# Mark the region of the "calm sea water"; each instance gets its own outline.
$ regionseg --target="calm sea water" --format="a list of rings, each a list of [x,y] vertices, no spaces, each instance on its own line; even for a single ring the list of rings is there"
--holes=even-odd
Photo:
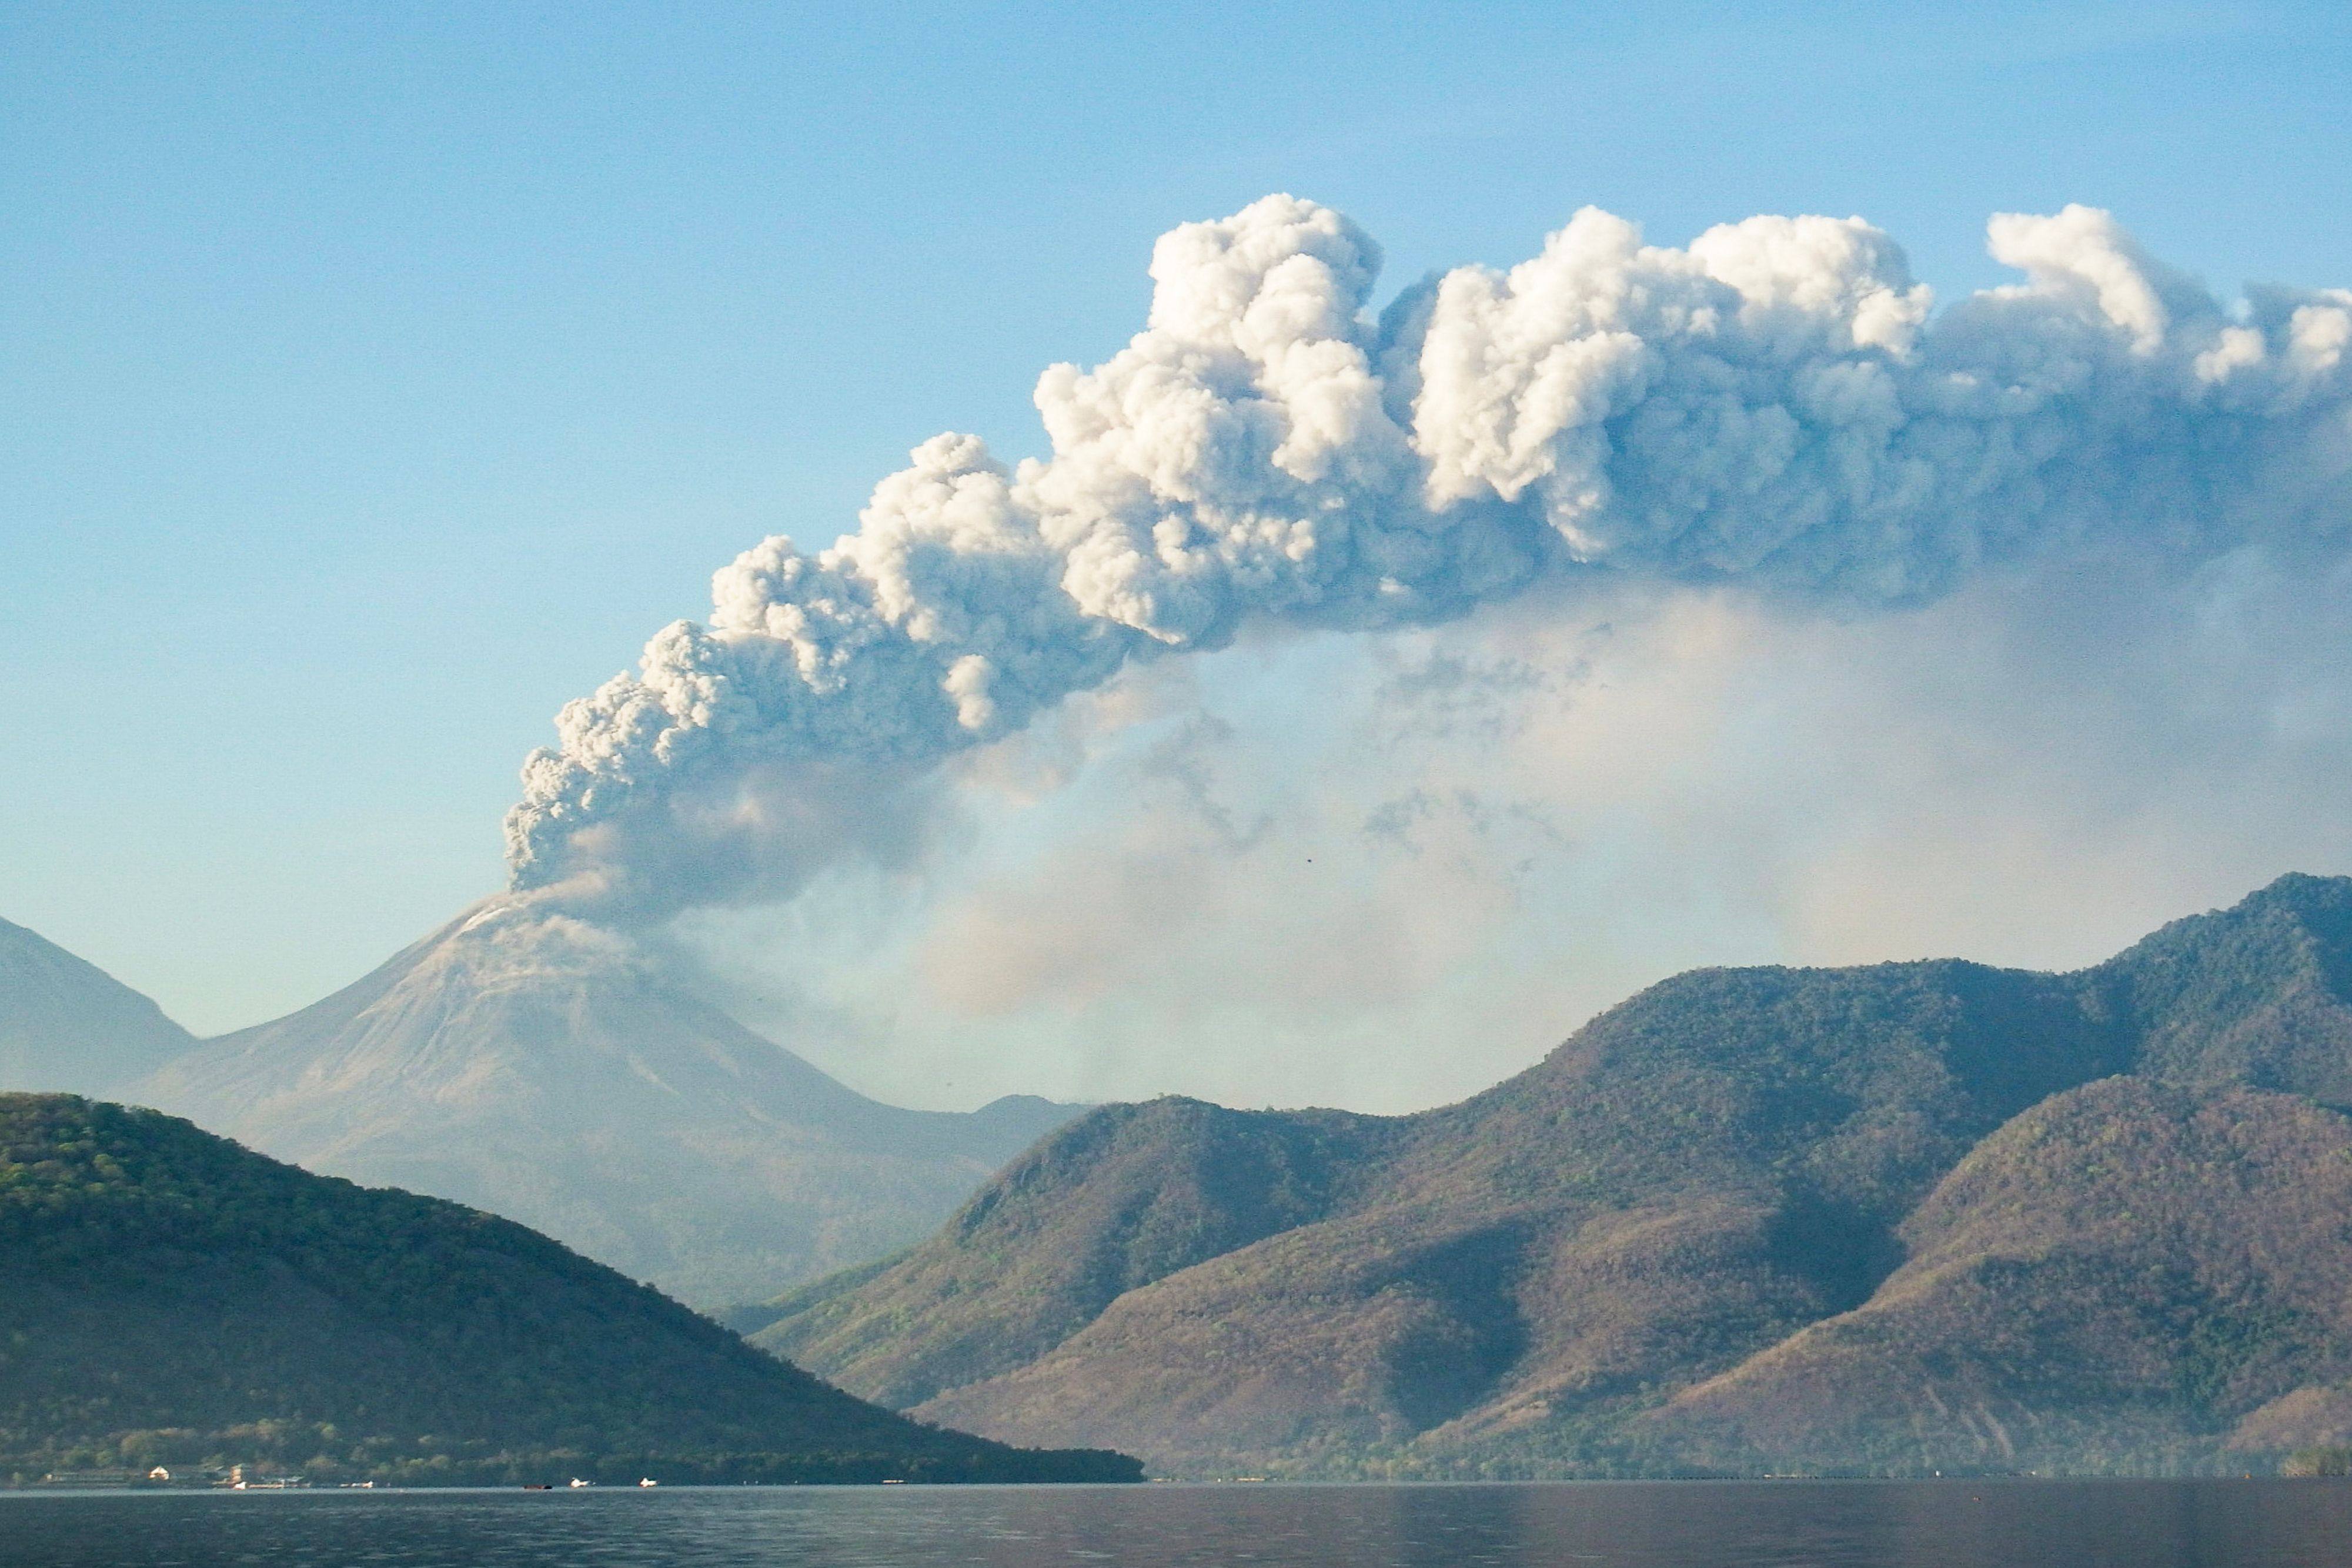
[[[640,1565],[807,1565],[811,1568],[1011,1568],[1243,1564],[1334,1568],[1451,1568],[1454,1565],[1618,1565],[1622,1568],[2250,1568],[2253,1564],[2352,1565],[2352,1482],[1621,1483],[1528,1486],[735,1489],[561,1492],[11,1494],[0,1497],[0,1562],[11,1567],[151,1564],[366,1565],[375,1568],[631,1568]]]

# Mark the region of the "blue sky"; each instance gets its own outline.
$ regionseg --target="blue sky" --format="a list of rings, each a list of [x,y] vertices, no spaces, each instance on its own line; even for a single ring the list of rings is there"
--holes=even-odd
[[[2000,280],[1982,246],[1987,214],[2084,202],[2113,208],[2155,253],[2213,282],[2352,283],[2352,24],[2340,7],[2277,5],[1672,6],[197,6],[16,4],[0,22],[0,692],[18,727],[0,756],[0,909],[145,988],[199,1030],[232,1028],[311,1000],[500,883],[497,821],[556,706],[622,667],[663,622],[704,612],[709,572],[768,531],[820,542],[849,525],[871,484],[936,430],[974,429],[1013,455],[1040,447],[1029,391],[1046,362],[1100,360],[1140,323],[1154,235],[1286,189],[1342,207],[1387,246],[1386,292],[1438,266],[1517,260],[1586,202],[1626,214],[1668,243],[1753,212],[1859,213],[1890,231],[1944,297]]]

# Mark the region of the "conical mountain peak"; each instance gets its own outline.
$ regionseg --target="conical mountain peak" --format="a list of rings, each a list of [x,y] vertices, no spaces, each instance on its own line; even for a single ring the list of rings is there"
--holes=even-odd
[[[874,1257],[912,1241],[952,1210],[991,1170],[1075,1109],[1031,1100],[966,1114],[906,1110],[870,1100],[729,1016],[691,976],[632,936],[525,899],[504,895],[475,906],[344,989],[284,1019],[206,1042],[140,1085],[133,1096],[321,1172],[456,1198],[520,1220],[698,1304],[719,1306]]]

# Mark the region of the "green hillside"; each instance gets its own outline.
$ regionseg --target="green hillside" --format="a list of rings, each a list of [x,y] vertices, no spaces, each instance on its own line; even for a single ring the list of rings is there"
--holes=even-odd
[[[315,1480],[376,1479],[410,1482],[599,1480],[1013,1480],[1137,1479],[1134,1462],[1103,1452],[1027,1452],[910,1421],[844,1395],[659,1294],[518,1225],[443,1201],[321,1177],[267,1159],[165,1114],[58,1095],[0,1094],[0,1479],[94,1467],[244,1463],[302,1470]]]
[[[890,1265],[782,1302],[757,1338],[860,1393],[1009,1441],[1114,1445],[1170,1473],[1514,1476],[1842,1469],[2177,1469],[2239,1463],[2249,1452],[2341,1441],[2352,1330],[2315,1306],[2352,1255],[2352,1234],[2294,1193],[2333,1191],[2329,1149],[2352,1098],[2352,880],[2292,877],[2226,912],[2178,923],[2102,967],[2063,977],[1940,961],[1839,970],[1712,970],[1676,977],[1593,1021],[1535,1068],[1465,1103],[1405,1118],[1226,1112],[1176,1100],[1098,1110],[1033,1148],[933,1239]],[[2102,1148],[2135,1139],[2162,1146],[2126,1179]],[[2274,1259],[2312,1260],[2294,1281],[2246,1251],[2260,1235]],[[2247,1123],[2237,1142],[2200,1120],[2210,1112]]]

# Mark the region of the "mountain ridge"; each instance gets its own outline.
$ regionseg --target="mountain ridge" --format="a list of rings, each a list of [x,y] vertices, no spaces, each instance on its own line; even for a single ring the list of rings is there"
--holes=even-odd
[[[2324,1121],[2352,1102],[2352,880],[2289,876],[2228,909],[2173,923],[2103,964],[2061,975],[1938,960],[1837,969],[1703,969],[1665,980],[1595,1019],[1533,1068],[1464,1102],[1407,1117],[1349,1119],[1349,1150],[1295,1224],[1227,1245],[1214,1213],[1145,1249],[1067,1217],[1148,1211],[1165,1196],[1131,1173],[1198,1160],[1210,1114],[1169,1102],[1096,1110],[1024,1155],[931,1239],[845,1289],[809,1291],[754,1337],[862,1393],[1000,1437],[1111,1442],[1172,1473],[1535,1475],[1760,1468],[1783,1458],[1926,1469],[2009,1463],[1969,1435],[1929,1424],[1907,1441],[1746,1448],[1671,1399],[1901,1287],[1922,1233],[1907,1227],[1969,1158],[2037,1108],[2115,1080],[2192,1097],[2270,1093]],[[2217,1458],[2250,1411],[2210,1389],[2148,1416],[2137,1440],[2099,1450],[2119,1465],[2132,1453]],[[1229,1112],[1226,1136],[1277,1144],[1335,1113]],[[1119,1271],[1075,1274],[1068,1260],[1108,1247]],[[2084,1397],[2120,1422],[2123,1377]],[[2154,1258],[2174,1243],[2138,1230],[2129,1245]],[[2306,1223],[2299,1245],[2352,1247]],[[1226,1195],[1237,1213],[1272,1188]],[[1131,1281],[1104,1301],[1100,1280]],[[2294,1363],[2324,1386],[2326,1365]]]

